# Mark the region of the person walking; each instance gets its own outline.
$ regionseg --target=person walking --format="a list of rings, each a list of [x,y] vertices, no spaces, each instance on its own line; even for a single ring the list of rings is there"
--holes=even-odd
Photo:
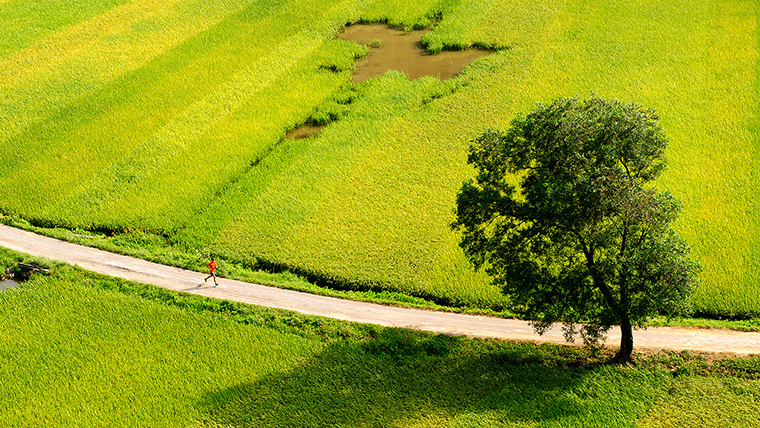
[[[209,269],[210,273],[204,280],[206,283],[208,279],[212,277],[214,278],[214,287],[218,286],[218,284],[215,272],[217,265],[215,261],[215,258],[212,258],[210,262],[207,265]]]

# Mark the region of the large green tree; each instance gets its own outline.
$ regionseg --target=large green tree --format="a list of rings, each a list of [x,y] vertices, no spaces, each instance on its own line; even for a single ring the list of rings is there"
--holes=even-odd
[[[587,100],[559,99],[548,105],[541,105],[527,116],[518,115],[506,132],[488,131],[475,140],[470,149],[468,161],[478,170],[476,180],[464,183],[457,197],[457,217],[451,227],[462,232],[461,246],[476,268],[483,268],[512,300],[516,312],[531,320],[539,334],[554,322],[564,322],[566,335],[570,338],[579,330],[585,342],[595,343],[613,326],[621,326],[622,338],[618,359],[630,360],[633,347],[633,327],[643,327],[648,318],[657,314],[674,315],[688,312],[688,299],[696,283],[699,266],[688,258],[689,248],[670,226],[680,213],[680,203],[667,192],[658,192],[653,183],[665,167],[663,155],[667,142],[654,111],[634,105],[592,97]]]

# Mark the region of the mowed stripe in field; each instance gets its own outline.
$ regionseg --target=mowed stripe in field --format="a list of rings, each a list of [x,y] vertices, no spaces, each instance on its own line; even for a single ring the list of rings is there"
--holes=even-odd
[[[296,108],[304,118],[321,99],[313,99],[315,95],[327,96],[341,79],[327,72],[319,72],[315,63],[308,58],[334,35],[335,28],[343,22],[341,16],[351,7],[347,1],[326,7],[325,3],[313,4],[314,11],[303,7],[298,12],[312,17],[312,22],[293,34],[279,41],[212,90],[204,98],[189,106],[183,113],[149,136],[147,140],[125,155],[90,182],[90,186],[61,204],[61,209],[74,206],[86,206],[84,211],[100,223],[140,221],[140,225],[163,230],[175,227],[204,206],[220,186],[225,185],[249,165],[252,159],[267,146],[276,143],[285,132],[282,121]],[[91,198],[92,191],[99,192],[110,191],[111,197],[105,200]],[[246,127],[249,133],[241,138],[227,127]],[[264,28],[275,24],[280,17],[276,16],[261,24]],[[122,179],[124,172],[132,172],[133,178],[126,182]],[[349,76],[345,74],[341,80],[347,80]],[[78,209],[69,211],[74,216]],[[48,215],[54,215],[55,208]]]
[[[54,1],[44,2],[21,0],[0,0],[0,54],[0,59],[26,48],[39,41],[48,37],[63,28],[91,18],[119,5],[126,3],[129,0],[98,0]]]
[[[185,40],[209,28],[249,4],[249,0],[236,0],[220,1],[204,5],[202,1],[172,0],[157,2],[150,0],[136,0],[112,9],[91,19],[61,30],[54,35],[8,57],[0,60],[0,143],[19,132],[128,72],[137,68]]]
[[[205,97],[229,75],[265,49],[250,42],[252,37],[247,34],[252,25],[234,14],[220,24],[176,46],[133,71],[128,71],[113,82],[71,103],[39,124],[32,127],[0,146],[0,151],[6,161],[0,164],[0,177],[11,187],[18,187],[26,190],[9,198],[5,202],[9,207],[18,206],[38,215],[41,208],[63,198],[77,187],[95,178],[99,171],[122,157],[167,123],[180,116],[189,105]],[[246,15],[246,19],[264,20],[273,13],[271,9],[263,9]],[[33,183],[23,181],[26,176],[37,177]]]
[[[231,150],[222,142],[207,142],[202,136],[219,122],[235,111],[275,81],[278,77],[287,72],[303,57],[316,47],[315,39],[303,34],[298,34],[285,42],[271,53],[258,59],[254,64],[230,76],[228,80],[209,93],[205,97],[186,108],[179,117],[172,120],[153,133],[143,142],[124,155],[89,182],[89,186],[81,189],[83,193],[102,186],[118,186],[120,195],[127,192],[135,181],[123,181],[119,177],[130,170],[133,175],[132,179],[152,181],[148,176],[163,170],[166,163],[176,157],[192,163],[197,162],[189,154],[200,154],[204,151]],[[150,189],[141,189],[137,192],[146,197],[156,196]],[[298,47],[289,55],[284,55],[283,50]],[[207,161],[213,161],[212,157],[204,156]],[[167,196],[174,198],[179,196],[175,193]],[[192,181],[192,177],[185,177],[186,181]],[[150,183],[161,187],[160,182]]]
[[[267,144],[277,141],[270,129],[281,130],[283,125],[270,113],[267,123],[254,123],[256,118],[230,123],[224,121],[241,108],[245,107],[280,80],[280,95],[305,90],[288,76],[297,68],[312,67],[311,72],[324,81],[326,72],[317,72],[317,64],[299,65],[342,25],[344,13],[354,13],[349,3],[321,2],[308,7],[285,7],[266,14],[257,9],[224,23],[224,28],[202,40],[193,40],[194,47],[169,54],[181,59],[162,65],[148,64],[157,71],[157,81],[151,81],[149,73],[141,77],[147,86],[141,87],[135,82],[116,86],[129,101],[111,100],[109,95],[95,94],[95,98],[103,98],[106,110],[92,119],[82,114],[84,124],[74,123],[63,138],[44,146],[45,134],[35,142],[51,155],[25,159],[23,174],[10,175],[3,180],[9,187],[28,189],[14,196],[20,206],[36,208],[47,218],[65,218],[89,222],[118,222],[120,218],[138,218],[152,224],[160,221],[163,214],[182,218],[188,211],[178,212],[173,209],[190,199],[191,210],[234,171],[239,171],[261,147],[262,140],[255,130],[247,129],[254,138],[230,140],[227,135],[236,133],[215,129],[221,126],[237,126],[269,129]],[[295,10],[312,18],[312,23],[296,32],[278,25],[291,18]],[[278,105],[281,100],[269,93],[264,105],[259,104],[256,109],[273,112],[291,107]],[[307,91],[315,85],[304,81],[307,94],[301,98],[312,103],[300,107],[304,116],[320,101]],[[185,73],[164,71],[178,61],[195,80],[187,80]],[[193,53],[196,47],[201,53],[198,59],[180,58]],[[36,183],[25,182],[22,175],[41,177]],[[164,93],[164,86],[175,86],[175,92]],[[223,139],[208,141],[208,132]],[[221,44],[211,49],[201,44]],[[175,85],[175,80],[182,80],[186,86]],[[23,141],[18,144],[26,148],[30,145]],[[336,81],[336,76],[327,76],[328,80]],[[251,15],[261,14],[251,22]],[[187,98],[188,92],[198,99]],[[55,196],[44,198],[46,192]]]

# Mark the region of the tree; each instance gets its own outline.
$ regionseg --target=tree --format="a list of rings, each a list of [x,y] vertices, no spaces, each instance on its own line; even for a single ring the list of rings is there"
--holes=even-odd
[[[617,360],[630,361],[633,348],[633,327],[642,328],[647,320],[657,314],[672,316],[688,312],[688,299],[696,284],[699,266],[688,258],[689,248],[670,226],[680,213],[680,202],[667,192],[657,192],[653,182],[665,168],[663,155],[667,142],[654,111],[592,96],[589,100],[558,99],[549,105],[541,105],[531,114],[515,118],[506,132],[487,131],[473,142],[467,159],[477,170],[476,180],[464,183],[457,197],[456,218],[451,227],[462,232],[461,246],[476,268],[485,270],[511,299],[515,312],[531,320],[538,334],[543,333],[553,322],[564,322],[566,337],[570,340],[578,331],[588,345],[595,343],[614,325],[621,326],[622,338]]]

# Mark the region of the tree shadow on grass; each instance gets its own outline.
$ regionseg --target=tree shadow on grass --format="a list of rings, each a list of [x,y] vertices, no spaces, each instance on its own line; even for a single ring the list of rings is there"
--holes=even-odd
[[[608,383],[606,372],[621,369],[602,366],[571,366],[572,357],[562,356],[552,361],[552,353],[563,348],[554,345],[540,346],[491,341],[480,341],[462,346],[466,339],[440,335],[436,336],[387,330],[368,340],[340,342],[330,345],[321,353],[288,372],[267,377],[251,384],[245,384],[208,394],[202,403],[208,412],[197,425],[202,426],[266,427],[304,427],[321,426],[372,427],[409,426],[418,423],[428,426],[493,426],[506,423],[546,423],[550,425],[570,423],[574,426],[630,426],[633,419],[640,417],[656,394],[651,393],[642,409],[627,416],[626,399],[619,396],[624,384],[614,379]],[[606,407],[617,400],[623,401],[619,412],[613,411],[610,419],[599,419],[597,412],[611,412]],[[642,398],[642,391],[634,391],[628,398],[635,406]]]

